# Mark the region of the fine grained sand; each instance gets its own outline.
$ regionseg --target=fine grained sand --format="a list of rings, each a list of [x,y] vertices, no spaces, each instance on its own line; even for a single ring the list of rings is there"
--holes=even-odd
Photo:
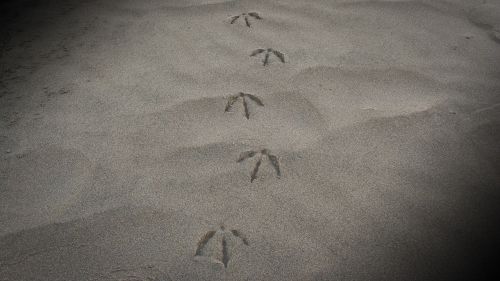
[[[492,0],[479,1],[298,1],[151,0],[25,1],[10,7],[4,18],[0,63],[0,280],[452,280],[473,276],[476,281],[492,261],[488,259],[498,245],[495,226],[498,221],[500,170],[500,2]],[[266,148],[279,157],[282,175],[278,180],[271,165],[264,161],[253,184],[249,177],[257,159],[236,163],[241,152]],[[240,99],[228,114],[223,112],[228,97],[242,91],[262,98],[265,107],[249,102],[250,118],[246,120]],[[269,66],[262,66],[262,58],[248,55],[257,48],[273,48],[286,54],[285,65],[272,56]],[[265,19],[253,21],[250,29],[240,20],[230,25],[229,16],[257,10]],[[195,255],[198,241],[209,231],[218,231],[200,257]],[[229,260],[227,268],[220,263],[224,236]],[[228,232],[234,228],[248,238],[249,246]]]

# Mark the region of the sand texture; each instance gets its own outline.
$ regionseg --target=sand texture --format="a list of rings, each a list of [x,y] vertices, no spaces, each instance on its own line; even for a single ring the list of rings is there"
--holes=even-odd
[[[378,1],[336,0],[86,0],[29,0],[3,3],[0,54],[0,281],[28,280],[149,281],[229,280],[233,281],[422,280],[495,280],[482,279],[499,244],[500,160],[500,0]]]

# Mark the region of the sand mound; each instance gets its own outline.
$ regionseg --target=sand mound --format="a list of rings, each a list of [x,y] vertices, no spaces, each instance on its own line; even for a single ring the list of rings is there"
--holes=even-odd
[[[272,149],[295,149],[305,147],[320,138],[326,127],[322,117],[311,103],[300,95],[292,92],[284,92],[266,95],[258,97],[264,102],[264,106],[259,106],[246,97],[249,110],[249,120],[245,116],[245,112],[241,98],[234,104],[228,112],[224,112],[229,96],[222,98],[207,98],[185,102],[174,106],[170,109],[160,114],[166,125],[161,130],[174,137],[171,141],[185,147],[203,145],[220,142],[233,143],[243,143],[250,146],[265,147]]]
[[[259,278],[284,274],[291,278],[291,273],[284,273],[288,266],[297,266],[312,269],[312,261],[319,259],[307,245],[300,246],[299,240],[279,244],[280,248],[278,252],[271,251],[269,241],[278,241],[279,233],[274,233],[262,226],[266,233],[244,231],[253,247],[237,244],[230,244],[230,258],[231,270],[224,270],[220,263],[193,258],[197,242],[208,230],[217,229],[218,225],[210,226],[195,217],[178,212],[153,210],[148,208],[132,208],[115,209],[89,217],[61,224],[54,224],[21,232],[16,235],[5,236],[0,239],[0,245],[3,249],[7,244],[17,248],[21,247],[26,250],[16,251],[1,251],[0,272],[10,275],[15,273],[18,279],[25,280],[36,278],[56,280],[81,279],[88,280],[114,280],[122,276],[129,278],[145,277],[154,280],[195,280],[207,277],[214,280],[226,276],[238,278],[255,276]],[[300,262],[290,258],[298,247],[311,259]],[[269,264],[273,265],[275,272],[254,271],[248,268],[247,264],[253,264],[252,268],[267,268]],[[247,223],[228,224],[229,227],[238,229]],[[58,256],[55,266],[53,256]],[[174,256],[185,256],[181,260]],[[186,223],[198,221],[198,224]],[[265,235],[268,239],[261,239]],[[23,270],[31,268],[36,270]]]
[[[336,128],[377,117],[402,115],[426,110],[445,99],[452,93],[443,86],[429,78],[419,74],[399,69],[354,69],[350,70],[328,67],[316,67],[304,70],[293,78],[294,83],[323,116],[327,116],[331,128]]]

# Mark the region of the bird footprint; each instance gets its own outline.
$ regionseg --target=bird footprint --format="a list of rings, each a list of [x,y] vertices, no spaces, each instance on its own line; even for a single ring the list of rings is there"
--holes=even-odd
[[[240,163],[244,161],[257,155],[259,155],[258,161],[257,161],[251,174],[251,182],[252,182],[257,178],[257,174],[261,164],[264,157],[267,157],[268,160],[275,170],[278,178],[282,177],[281,176],[281,173],[278,158],[274,155],[272,155],[268,149],[263,149],[259,151],[247,151],[242,153],[237,161],[239,163]]]
[[[242,100],[246,118],[249,119],[250,115],[247,100],[246,98],[248,98],[260,106],[264,106],[263,101],[262,103],[261,99],[254,95],[241,92],[236,95],[230,96],[228,100],[228,102],[225,108],[225,112],[231,111],[230,110],[236,101],[241,98]]]
[[[251,23],[249,17],[254,18],[258,20],[260,20],[263,18],[256,12],[250,12],[248,13],[242,13],[242,14],[230,17],[230,24],[234,24],[239,18],[243,18],[247,27],[251,28]]]
[[[265,66],[269,63],[270,55],[273,54],[277,57],[278,57],[281,62],[284,63],[285,63],[285,58],[284,54],[279,51],[275,50],[271,48],[267,48],[269,49],[258,49],[253,51],[250,55],[251,57],[256,56],[263,53],[265,54],[263,62],[264,67]]]
[[[216,231],[209,231],[199,240],[195,254],[195,256],[215,256],[214,259],[221,262],[227,269],[230,258],[228,240],[232,236],[238,238],[244,245],[248,246],[249,244],[248,239],[239,231],[234,229],[229,231],[225,230],[225,226],[220,226],[220,229]],[[212,250],[210,253],[206,247],[209,242],[213,240],[216,234],[219,234],[221,238],[220,243],[220,247],[216,247],[215,254]]]

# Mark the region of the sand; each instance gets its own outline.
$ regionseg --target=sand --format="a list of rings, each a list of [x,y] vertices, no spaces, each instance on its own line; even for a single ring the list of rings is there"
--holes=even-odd
[[[0,280],[312,280],[483,280],[498,246],[500,156],[500,2],[493,0],[390,1],[278,0],[179,0],[27,1],[3,4],[0,71]],[[250,182],[259,154],[237,164],[241,152],[267,149],[279,159],[280,177],[264,155],[255,180]],[[246,98],[250,117],[246,119],[241,98],[227,112],[223,112],[229,97],[240,92],[255,94],[265,105],[260,106]],[[259,48],[280,50],[285,56],[285,64],[275,56],[263,67],[263,54],[250,58],[251,52]],[[230,25],[230,16],[256,10],[264,19],[250,18],[250,29],[242,17]],[[210,230],[213,236],[204,244],[199,242]]]

